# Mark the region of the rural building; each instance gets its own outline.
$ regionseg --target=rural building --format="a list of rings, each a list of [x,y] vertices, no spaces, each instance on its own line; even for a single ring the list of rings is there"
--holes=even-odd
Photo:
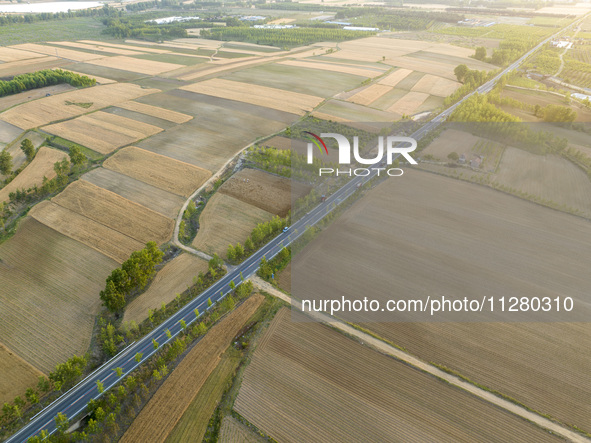
[[[458,160],[458,161],[460,164],[464,164],[466,163],[466,159],[465,154],[461,154]]]
[[[484,157],[480,156],[477,156],[470,160],[470,167],[475,168],[480,168]]]

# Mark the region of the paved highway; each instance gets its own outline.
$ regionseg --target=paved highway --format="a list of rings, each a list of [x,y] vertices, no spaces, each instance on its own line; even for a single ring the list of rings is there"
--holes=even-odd
[[[27,424],[6,441],[10,443],[26,442],[29,437],[36,435],[44,429],[53,434],[56,430],[54,417],[60,412],[73,419],[84,412],[89,401],[100,397],[121,380],[115,373],[115,368],[123,368],[123,378],[156,353],[152,343],[153,338],[161,346],[172,340],[181,332],[180,320],[184,320],[188,326],[197,319],[194,313],[195,307],[203,314],[207,309],[207,301],[210,297],[215,304],[230,291],[230,282],[240,285],[241,281],[240,272],[245,279],[255,273],[263,256],[270,258],[274,256],[285,246],[289,245],[303,234],[307,226],[313,226],[321,220],[337,205],[355,192],[358,184],[362,184],[376,175],[377,171],[373,170],[370,175],[363,177],[354,177],[319,205],[293,224],[288,232],[279,235],[237,267],[233,268],[221,279],[140,340],[134,342],[96,370],[30,420]],[[454,105],[444,111],[411,135],[414,139],[419,140],[437,127],[465,100],[476,92],[483,94],[488,93],[494,86],[501,76],[517,68],[531,55],[551,39],[569,28],[565,29],[543,41],[492,79]],[[104,387],[103,394],[99,393],[96,384],[100,380]],[[139,364],[135,359],[137,352],[143,354]],[[167,337],[165,330],[171,330],[171,339]]]

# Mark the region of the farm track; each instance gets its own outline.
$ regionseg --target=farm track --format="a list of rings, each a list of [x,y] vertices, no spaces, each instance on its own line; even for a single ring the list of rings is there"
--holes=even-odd
[[[446,372],[399,349],[326,314],[320,313],[309,313],[313,320],[318,321],[349,336],[353,337],[369,347],[403,362],[421,371],[429,374],[443,381],[459,388],[490,403],[554,433],[574,442],[587,442],[591,441],[580,434],[536,413],[529,411],[524,407],[511,402]],[[299,303],[292,298],[258,277],[254,276],[250,280],[260,289],[293,305],[300,307]]]

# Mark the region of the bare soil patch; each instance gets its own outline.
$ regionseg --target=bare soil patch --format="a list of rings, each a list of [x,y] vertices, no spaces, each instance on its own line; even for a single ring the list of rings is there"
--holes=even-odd
[[[344,442],[409,440],[430,441],[440,440],[469,441],[481,439],[483,435],[493,435],[501,440],[531,439],[553,441],[559,440],[545,431],[462,391],[362,345],[327,327],[315,322],[293,322],[288,309],[279,312],[258,346],[246,371],[235,406],[237,412],[277,441],[340,441]]]

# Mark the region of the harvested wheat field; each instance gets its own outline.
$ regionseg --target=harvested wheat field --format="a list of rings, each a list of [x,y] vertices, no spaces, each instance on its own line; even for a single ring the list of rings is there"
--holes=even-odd
[[[29,215],[38,221],[55,230],[94,249],[115,261],[121,263],[128,259],[132,252],[142,249],[145,244],[93,220],[83,216],[76,212],[63,207],[50,201],[43,201],[32,208]]]
[[[587,351],[591,345],[591,327],[577,322],[589,305],[589,281],[588,264],[591,259],[591,225],[583,219],[546,208],[487,188],[421,171],[407,170],[402,178],[383,182],[355,204],[303,251],[295,256],[292,265],[292,295],[302,299],[315,299],[320,294],[338,294],[351,299],[370,292],[383,300],[391,294],[423,300],[434,294],[451,299],[509,296],[551,298],[570,296],[574,299],[575,311],[568,313],[545,313],[547,320],[556,319],[572,323],[533,323],[530,314],[493,312],[486,315],[474,313],[462,318],[475,323],[403,323],[426,319],[411,313],[384,313],[344,315],[347,320],[359,323],[425,360],[442,364],[460,372],[474,381],[503,393],[557,420],[591,431],[591,385],[588,374],[591,358]],[[530,323],[485,323],[524,319],[525,314]],[[358,278],[359,263],[364,263],[364,279]],[[392,323],[369,323],[370,318]],[[331,269],[329,279],[324,269]]]
[[[311,110],[324,100],[319,97],[262,86],[215,78],[179,88],[180,89],[227,99],[244,102],[260,106],[279,110],[295,114],[302,115]]]
[[[249,298],[236,309],[223,318],[221,322],[214,326],[191,350],[166,380],[146,405],[120,440],[121,443],[142,441],[163,442],[171,432],[220,360],[221,355],[231,343],[232,340],[258,308],[265,298],[261,294],[255,294]]]
[[[47,44],[52,45],[65,46],[79,49],[83,49],[89,51],[93,51],[93,53],[101,53],[123,55],[139,55],[143,54],[143,52],[125,49],[116,48],[99,44],[88,44],[76,42],[62,41],[56,42],[47,42]]]
[[[88,61],[104,57],[103,55],[95,54],[79,51],[62,48],[60,48],[32,43],[24,43],[26,44],[13,45],[11,48],[52,56],[79,62],[84,61]]]
[[[77,74],[82,76],[86,76],[90,78],[94,78],[98,84],[104,85],[105,84],[109,84],[116,83],[116,80],[111,79],[103,77],[99,77],[99,76],[92,74],[87,74],[68,69],[61,69],[64,71],[73,72],[71,73]]]
[[[508,147],[502,157],[497,174],[491,177],[493,181],[508,188],[552,202],[559,207],[564,206],[570,210],[578,210],[587,217],[591,217],[591,183],[585,172],[572,163],[562,158],[552,155],[543,156],[537,155],[512,147]]]
[[[80,43],[85,43],[91,45],[99,45],[103,47],[115,48],[124,49],[130,49],[139,51],[145,53],[152,53],[157,54],[168,53],[171,51],[166,50],[150,48],[146,47],[141,47],[125,44],[117,44],[109,42],[105,42],[90,40],[79,40]],[[144,44],[150,44],[152,43],[142,42]]]
[[[297,67],[314,69],[349,74],[369,78],[373,78],[382,74],[384,72],[376,69],[366,68],[362,66],[347,65],[334,63],[327,63],[305,60],[285,60],[287,61],[278,62],[279,65],[283,65]]]
[[[234,405],[235,410],[247,420],[275,440],[283,442],[322,441],[357,442],[414,441],[481,441],[485,435],[495,441],[560,441],[559,439],[515,416],[385,355],[379,353],[321,324],[314,322],[292,322],[289,309],[283,308],[277,315],[262,338],[246,370],[239,394]]]
[[[14,107],[0,114],[0,119],[23,129],[29,129],[41,126],[56,121],[71,118],[119,103],[124,102],[159,91],[155,89],[145,89],[137,85],[129,83],[114,83],[116,84],[101,85],[67,92],[54,96],[46,97]]]
[[[17,61],[22,60],[42,57],[39,53],[4,46],[5,47],[0,47],[0,61],[4,63]]]
[[[220,431],[219,438],[219,443],[234,443],[238,442],[247,443],[263,443],[268,441],[262,437],[236,419],[231,416],[227,416],[223,419]]]
[[[391,91],[392,88],[389,86],[377,83],[378,84],[373,84],[365,88],[348,98],[348,101],[364,106],[368,106],[383,95]]]
[[[104,112],[98,111],[91,114],[78,117],[74,119],[43,127],[43,130],[84,146],[102,154],[108,154],[120,147],[133,143],[162,131],[162,128],[125,117]]]
[[[407,69],[397,69],[397,70],[385,77],[379,80],[378,84],[394,87],[401,81],[414,71]]]
[[[45,147],[40,148],[32,162],[26,166],[24,170],[2,189],[0,189],[0,202],[8,201],[10,193],[20,189],[28,190],[36,185],[39,186],[43,183],[43,178],[51,179],[56,176],[54,169],[54,163],[60,161],[68,155],[65,152],[43,146]]]
[[[150,75],[157,75],[166,72],[176,70],[185,66],[180,64],[162,62],[124,56],[116,56],[114,57],[108,57],[90,60],[87,63],[95,65],[143,74]]]
[[[411,91],[422,92],[431,95],[442,97],[446,97],[452,94],[456,89],[460,87],[460,83],[458,82],[428,74],[419,79],[418,82],[412,87]]]
[[[64,83],[62,84],[48,86],[5,96],[0,98],[0,111],[25,102],[38,99],[44,97],[48,94],[54,95],[73,90],[76,88],[68,84]]]
[[[429,94],[418,92],[409,92],[404,96],[393,104],[387,111],[404,115],[410,115],[414,114],[421,105],[429,98]]]
[[[163,119],[174,123],[181,124],[191,120],[193,117],[189,115],[163,108],[132,101],[117,104],[117,107],[133,111]]]
[[[46,56],[42,56],[38,58],[21,60],[19,60],[0,64],[0,77],[12,77],[17,75],[45,69],[49,69],[71,64],[71,62],[56,57]]]
[[[208,262],[194,255],[186,253],[182,253],[170,261],[158,272],[146,291],[134,299],[127,305],[123,319],[124,322],[134,321],[139,324],[148,317],[148,311],[159,308],[163,302],[167,304],[175,299],[176,294],[183,292],[193,284],[193,278],[201,272],[207,272],[208,266]]]
[[[80,178],[95,185],[117,194],[124,198],[132,201],[164,215],[170,218],[176,218],[180,210],[186,199],[179,195],[171,193],[123,174],[102,167],[93,169]]]
[[[271,213],[282,217],[286,216],[291,207],[291,199],[293,194],[294,199],[304,196],[310,191],[310,187],[283,177],[278,176],[259,170],[245,168],[235,174],[222,185],[218,192],[234,197],[244,202]]]
[[[273,214],[229,195],[218,192],[211,197],[199,218],[200,227],[192,244],[195,248],[211,255],[215,253],[225,259],[227,250],[229,244],[243,243],[258,224],[270,220]]]
[[[119,151],[104,162],[103,167],[124,174],[143,182],[175,194],[187,197],[202,185],[212,175],[209,171],[195,166],[136,147],[128,147]]]
[[[172,234],[174,224],[173,220],[147,208],[124,198],[114,193],[83,180],[77,180],[69,185],[66,189],[51,200],[52,202],[97,222],[138,241],[143,244],[152,241],[161,244],[169,240]]]
[[[0,284],[4,290],[0,294],[0,334],[3,344],[30,364],[47,374],[58,363],[62,363],[73,355],[86,353],[89,345],[96,315],[100,308],[99,292],[103,289],[107,275],[116,267],[117,263],[96,251],[44,225],[31,217],[27,217],[20,224],[15,235],[0,246]]]
[[[23,392],[28,388],[36,385],[39,376],[43,375],[43,373],[19,357],[13,352],[0,343],[0,372],[3,376],[0,379],[0,403],[12,402],[17,395],[22,396]]]

